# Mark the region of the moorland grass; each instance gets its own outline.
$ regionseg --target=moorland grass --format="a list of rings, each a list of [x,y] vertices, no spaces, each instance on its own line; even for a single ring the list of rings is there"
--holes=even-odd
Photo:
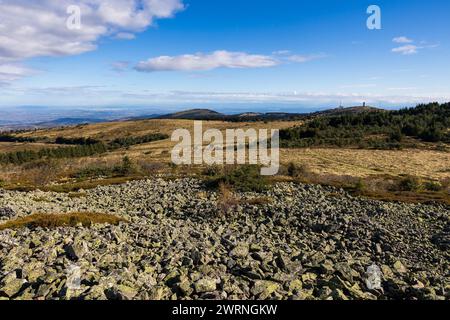
[[[44,214],[38,213],[8,221],[0,225],[0,230],[28,228],[33,229],[39,227],[44,228],[73,227],[80,224],[85,227],[89,227],[93,224],[106,224],[117,225],[121,222],[126,222],[125,219],[113,215],[100,213],[78,212],[63,214]]]

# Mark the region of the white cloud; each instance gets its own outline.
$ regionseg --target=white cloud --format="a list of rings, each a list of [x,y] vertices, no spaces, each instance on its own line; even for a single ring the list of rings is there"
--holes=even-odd
[[[392,104],[400,106],[404,104],[415,104],[424,102],[435,101],[444,102],[450,100],[450,94],[446,93],[421,95],[386,95],[365,93],[323,92],[262,92],[203,92],[173,91],[164,93],[160,92],[143,91],[137,92],[123,92],[122,97],[126,98],[126,101],[151,101],[163,103],[200,103],[210,104],[217,103],[247,103],[251,104],[266,103],[295,104],[317,105],[317,104],[333,106],[341,102],[348,106],[360,104],[364,101],[375,106],[379,105]]]
[[[111,64],[112,69],[115,71],[120,73],[125,71],[129,68],[130,64],[128,61],[116,61]]]
[[[25,76],[35,73],[35,71],[18,64],[0,64],[0,85],[9,83],[9,82],[17,80]]]
[[[439,46],[439,44],[427,45],[427,41],[420,41],[421,46],[415,45],[413,40],[403,36],[399,37],[397,37],[392,40],[394,43],[403,44],[403,45],[392,49],[392,52],[397,53],[404,55],[411,55],[416,54],[422,49],[428,49],[435,48]]]
[[[286,50],[276,51],[269,55],[250,54],[243,52],[233,52],[222,50],[208,54],[202,53],[179,55],[181,56],[161,56],[142,61],[137,64],[135,70],[143,72],[168,71],[205,71],[220,68],[262,68],[275,66],[287,62],[303,63],[314,60],[326,57],[324,54],[304,55],[288,55],[292,53]]]
[[[249,54],[242,52],[232,52],[221,50],[223,51],[216,51],[210,54],[196,53],[198,54],[189,54],[177,56],[162,56],[139,62],[135,68],[135,69],[142,72],[167,71],[203,71],[221,68],[259,68],[270,67],[278,65],[280,63],[276,59],[270,56],[262,55]]]
[[[349,85],[343,85],[339,87],[341,88],[373,88],[378,86],[375,84],[351,84]]]
[[[413,40],[403,36],[399,36],[401,37],[397,37],[392,40],[395,43],[411,43],[415,42]]]
[[[392,49],[392,52],[397,53],[399,53],[403,55],[408,55],[417,54],[419,49],[423,48],[424,47],[419,47],[415,45],[405,45],[403,46],[402,46],[395,48]]]
[[[329,107],[336,106],[341,103],[346,106],[359,105],[363,102],[375,106],[386,106],[390,105],[398,107],[433,101],[444,102],[450,101],[450,93],[444,87],[442,92],[426,92],[419,93],[415,90],[400,92],[390,91],[378,94],[359,92],[304,92],[300,91],[280,92],[223,92],[207,91],[203,92],[187,91],[171,91],[165,92],[142,89],[123,90],[114,86],[86,86],[64,87],[30,87],[24,88],[10,86],[2,88],[2,95],[5,99],[0,100],[0,106],[23,105],[35,104],[36,99],[47,106],[55,106],[59,107],[66,106],[86,106],[90,111],[94,107],[119,107],[132,104],[136,106],[148,107],[150,105],[159,105],[158,112],[169,106],[185,106],[189,104],[195,107],[217,105],[227,105],[238,104],[237,108],[242,110],[242,105],[249,109],[253,105],[266,106],[270,104],[285,105],[291,105],[295,110],[304,106],[309,108],[315,106],[325,106]],[[14,100],[7,100],[8,96]]]
[[[327,57],[326,56],[325,54],[315,54],[311,55],[292,55],[287,58],[290,61],[299,63],[303,63],[314,60],[315,60]]]
[[[416,87],[392,87],[387,89],[390,91],[409,91],[418,90],[418,88]]]
[[[102,37],[108,36],[131,39],[134,33],[143,31],[150,26],[159,18],[168,18],[184,8],[182,0],[79,0],[75,3],[81,8],[81,28],[72,30],[66,27],[69,16],[67,8],[74,4],[74,0],[38,0],[34,1],[26,0],[1,0],[0,5],[0,64],[22,61],[29,58],[44,56],[58,56],[75,55],[96,49],[98,40]]]
[[[277,50],[279,51],[275,51],[271,54],[276,55],[287,55],[291,53],[291,51],[289,50]]]
[[[116,35],[117,40],[118,39],[125,40],[132,40],[136,38],[135,34],[131,33],[123,32],[121,32]]]

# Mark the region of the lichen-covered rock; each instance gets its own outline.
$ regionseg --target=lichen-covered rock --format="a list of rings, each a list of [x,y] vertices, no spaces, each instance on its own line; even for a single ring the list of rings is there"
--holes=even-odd
[[[259,297],[261,299],[265,299],[269,297],[273,293],[277,290],[279,289],[279,284],[271,281],[258,280],[257,282],[256,280],[251,290],[251,293],[255,296]]]
[[[215,291],[217,286],[216,280],[204,278],[197,281],[194,286],[197,293],[206,293]]]
[[[401,261],[396,261],[393,266],[394,270],[397,272],[402,274],[407,272],[407,269],[406,268]]]
[[[230,256],[234,258],[244,258],[248,256],[249,252],[249,245],[246,243],[240,243],[230,251]]]
[[[24,279],[18,279],[15,272],[11,272],[4,277],[3,278],[0,282],[0,295],[4,295],[7,297],[11,298],[13,297],[20,292],[26,282]]]
[[[82,258],[88,251],[88,246],[86,242],[84,241],[76,241],[75,243],[67,244],[69,245],[65,246],[65,250],[69,258],[73,260],[77,260]]]

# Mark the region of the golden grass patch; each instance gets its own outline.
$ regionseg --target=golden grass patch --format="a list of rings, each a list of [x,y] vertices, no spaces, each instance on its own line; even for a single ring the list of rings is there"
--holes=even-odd
[[[273,201],[271,198],[267,197],[256,197],[258,198],[254,198],[243,200],[242,199],[241,203],[249,205],[259,206],[273,203]]]
[[[32,199],[33,201],[38,202],[50,202],[49,199],[48,199],[44,197],[36,197]]]
[[[448,169],[450,161],[450,153],[430,150],[411,149],[399,150],[371,150],[344,148],[303,148],[299,149],[280,149],[280,156],[281,163],[307,164],[312,172],[320,174],[345,175],[361,178],[381,174],[395,176],[408,175],[437,180],[449,177]]]
[[[78,198],[85,198],[87,195],[87,193],[81,192],[69,192],[68,197],[73,199]]]
[[[19,218],[0,224],[0,230],[12,229],[29,228],[31,229],[39,227],[45,228],[68,227],[73,227],[81,224],[85,227],[91,226],[93,224],[105,224],[117,225],[121,222],[125,222],[128,220],[112,215],[99,213],[79,212],[63,214],[34,214],[24,217]]]
[[[34,151],[38,151],[42,149],[58,148],[60,145],[48,143],[32,142],[0,142],[0,152],[3,153],[7,153],[20,151],[27,150]]]

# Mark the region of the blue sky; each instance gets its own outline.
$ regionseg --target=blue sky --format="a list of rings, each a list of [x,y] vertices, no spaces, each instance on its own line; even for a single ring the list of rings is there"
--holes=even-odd
[[[97,11],[88,6],[103,0],[69,1],[82,5],[80,34],[55,30],[55,26],[65,28],[65,7],[57,8],[48,1],[6,1],[0,3],[0,12],[13,7],[24,13],[23,22],[31,31],[29,39],[21,33],[11,32],[20,19],[0,24],[0,93],[3,97],[0,106],[36,105],[82,107],[125,107],[142,106],[163,109],[182,109],[189,106],[206,106],[217,109],[238,108],[250,109],[297,110],[357,104],[363,101],[382,107],[400,107],[424,101],[450,101],[449,59],[450,19],[450,2],[443,0],[426,1],[412,0],[407,1],[323,0],[309,1],[287,0],[226,0],[207,1],[197,0],[156,0],[144,10],[140,0],[111,1],[108,10]],[[369,30],[366,26],[368,6],[373,4],[381,8],[382,30]],[[49,17],[49,26],[26,19],[27,14],[43,15],[44,11]],[[133,19],[141,10],[146,20],[136,26]],[[131,5],[126,10],[121,7],[125,2]],[[38,3],[31,10],[27,3]],[[6,34],[10,41],[2,40]]]

